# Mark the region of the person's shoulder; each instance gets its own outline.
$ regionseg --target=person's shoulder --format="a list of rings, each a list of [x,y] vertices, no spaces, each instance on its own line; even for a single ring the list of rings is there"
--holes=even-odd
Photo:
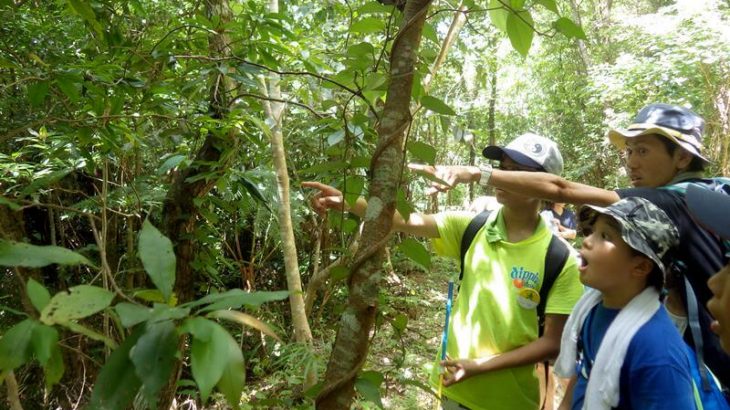
[[[635,359],[643,363],[651,362],[668,364],[673,363],[683,365],[686,358],[684,354],[684,342],[675,327],[668,315],[664,307],[660,307],[650,320],[641,327],[634,336],[629,346],[629,355]]]

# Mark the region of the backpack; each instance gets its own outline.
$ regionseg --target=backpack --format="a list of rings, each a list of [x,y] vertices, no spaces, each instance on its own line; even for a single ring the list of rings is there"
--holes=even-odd
[[[555,235],[553,233],[545,257],[543,280],[539,293],[540,297],[540,301],[537,307],[538,322],[539,328],[539,335],[542,335],[544,326],[544,319],[547,297],[552,286],[562,270],[570,255],[570,251],[567,244]],[[463,279],[464,270],[465,255],[478,231],[486,222],[492,211],[487,210],[480,213],[473,218],[469,223],[462,237],[460,247],[460,254],[461,268],[459,277],[459,281]]]
[[[703,351],[704,345],[700,324],[699,311],[701,307],[698,302],[695,292],[686,276],[686,263],[680,260],[675,260],[670,268],[677,274],[682,275],[687,307],[688,326],[694,345],[696,358],[699,368],[699,374],[701,382],[701,389],[706,393],[711,391],[711,382],[704,359],[704,355]],[[710,178],[681,182],[669,185],[658,188],[678,193],[684,198],[688,187],[692,184],[714,191],[730,195],[728,188],[730,185],[730,178],[720,177]],[[730,250],[730,243],[723,241],[724,246]]]

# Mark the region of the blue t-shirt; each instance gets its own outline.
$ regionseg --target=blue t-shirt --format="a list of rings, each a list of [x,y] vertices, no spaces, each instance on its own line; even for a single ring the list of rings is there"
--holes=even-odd
[[[696,409],[694,393],[690,372],[690,364],[685,353],[685,345],[662,305],[651,319],[638,330],[630,343],[620,374],[620,397],[617,409],[638,409],[642,410],[661,409]],[[577,380],[573,395],[572,410],[580,410],[583,406],[589,375],[599,347],[608,328],[620,310],[606,308],[600,303],[588,314],[583,325],[578,343],[579,359],[576,370]]]

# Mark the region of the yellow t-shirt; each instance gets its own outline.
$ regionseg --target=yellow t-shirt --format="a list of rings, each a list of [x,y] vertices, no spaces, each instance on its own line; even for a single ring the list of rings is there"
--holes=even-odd
[[[508,242],[501,210],[492,213],[484,226],[479,230],[465,256],[464,276],[454,304],[449,325],[447,353],[450,358],[479,358],[510,351],[530,343],[538,338],[538,322],[536,308],[539,302],[539,292],[543,277],[546,253],[552,234],[541,219],[533,235],[525,240],[515,243]],[[529,410],[538,408],[539,388],[533,364],[477,375],[442,390],[442,394],[474,410]],[[549,293],[545,311],[552,314],[569,314],[584,290],[579,280],[576,259],[570,256]],[[441,255],[459,258],[461,237],[474,214],[449,211],[435,216],[440,237],[432,241],[436,252]],[[434,366],[430,381],[435,388],[439,383],[438,366]]]

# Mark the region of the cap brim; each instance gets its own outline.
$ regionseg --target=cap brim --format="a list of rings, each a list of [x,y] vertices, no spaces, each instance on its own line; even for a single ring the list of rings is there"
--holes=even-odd
[[[518,164],[528,167],[538,169],[544,171],[544,168],[537,162],[525,155],[515,150],[492,145],[485,148],[482,153],[485,158],[494,160],[501,161],[505,155]]]
[[[662,271],[665,272],[665,267],[660,257],[652,250],[647,246],[643,247],[639,244],[635,244],[627,232],[630,228],[627,222],[622,215],[618,214],[610,208],[594,206],[595,205],[584,205],[580,207],[578,214],[580,230],[585,229],[586,224],[594,224],[596,219],[599,214],[609,216],[618,222],[621,227],[621,236],[623,241],[630,247],[643,254],[657,264]],[[642,235],[643,241],[647,240]]]
[[[695,219],[706,229],[716,234],[724,239],[730,239],[730,196],[695,185],[691,184],[687,187],[686,202],[690,211]]]
[[[679,139],[671,133],[662,127],[654,127],[640,130],[623,130],[613,129],[609,130],[607,135],[610,142],[616,147],[621,150],[626,147],[626,139],[646,135],[660,135],[665,137],[700,159],[709,165],[710,161],[702,155],[696,147],[685,141]]]

